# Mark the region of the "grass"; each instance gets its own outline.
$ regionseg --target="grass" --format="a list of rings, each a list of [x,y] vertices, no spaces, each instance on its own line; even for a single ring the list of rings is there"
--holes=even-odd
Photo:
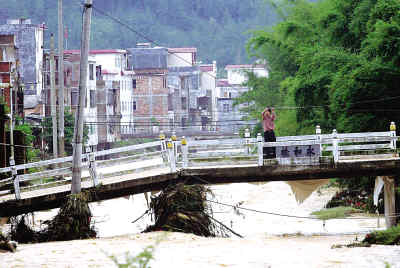
[[[312,215],[316,216],[318,219],[325,220],[337,218],[344,218],[348,216],[353,213],[358,213],[363,211],[350,207],[346,207],[340,206],[342,207],[337,207],[325,209],[321,209],[323,210],[313,212]]]

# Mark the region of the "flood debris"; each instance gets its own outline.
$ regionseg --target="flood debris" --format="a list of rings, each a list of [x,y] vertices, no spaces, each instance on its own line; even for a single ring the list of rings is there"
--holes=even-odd
[[[168,231],[190,233],[200,236],[209,237],[228,237],[231,230],[219,222],[213,220],[213,215],[211,207],[207,202],[207,195],[213,195],[210,189],[201,185],[187,185],[182,183],[169,186],[165,189],[157,196],[151,198],[150,207],[155,219],[155,224],[148,227],[144,232],[159,231]]]
[[[0,231],[0,252],[16,252],[17,244],[18,246],[17,242],[8,240]]]
[[[96,237],[96,232],[91,224],[92,215],[88,203],[91,197],[90,193],[82,192],[82,193],[70,195],[68,197],[56,216],[51,220],[43,222],[45,226],[42,230],[36,230],[28,225],[25,219],[25,215],[16,217],[11,220],[11,230],[10,235],[13,240],[23,243],[31,243],[55,241],[64,241],[71,240],[92,238]]]

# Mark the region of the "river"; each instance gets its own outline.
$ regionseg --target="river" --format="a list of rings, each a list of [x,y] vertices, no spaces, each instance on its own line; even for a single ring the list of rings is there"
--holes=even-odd
[[[372,246],[368,248],[337,248],[331,249],[332,245],[352,243],[356,239],[361,240],[368,231],[377,229],[378,223],[377,218],[359,219],[341,219],[322,221],[313,219],[293,218],[243,210],[214,204],[213,209],[215,217],[244,237],[218,238],[205,238],[189,234],[157,232],[144,234],[139,233],[152,221],[148,215],[132,224],[147,208],[143,195],[136,195],[130,198],[122,198],[90,204],[100,238],[87,240],[45,243],[39,244],[20,244],[16,253],[0,253],[0,267],[115,267],[107,254],[115,255],[122,262],[127,251],[133,256],[147,246],[155,245],[157,240],[162,240],[155,248],[154,259],[151,263],[151,267],[325,267],[400,267],[400,246]],[[303,204],[297,204],[289,186],[283,182],[272,182],[264,184],[240,184],[220,185],[212,187],[216,199],[220,202],[257,210],[295,216],[310,216],[311,212],[321,209],[336,191],[329,187],[315,192]],[[37,224],[56,214],[56,210],[36,213],[35,220]],[[380,229],[384,228],[383,216],[380,220]]]

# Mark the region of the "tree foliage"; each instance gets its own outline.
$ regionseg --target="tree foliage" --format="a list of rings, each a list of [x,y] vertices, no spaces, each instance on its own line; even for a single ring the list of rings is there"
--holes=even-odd
[[[72,141],[74,132],[75,118],[69,109],[65,109],[64,114],[64,131],[65,147],[65,151],[68,155],[72,155],[73,151],[72,145]],[[52,154],[53,150],[52,135],[53,131],[52,124],[52,117],[46,117],[42,124],[43,130],[44,128],[43,138],[48,147],[47,152]],[[89,129],[87,125],[84,125],[83,134],[83,138],[85,144],[88,138]]]
[[[267,61],[270,69],[269,79],[250,77],[250,84],[259,84],[255,80],[264,81],[262,86],[254,87],[255,91],[245,97],[245,101],[253,98],[256,110],[260,111],[267,105],[276,105],[284,123],[288,124],[288,118],[295,118],[291,134],[306,132],[310,133],[318,123],[326,132],[336,128],[340,132],[349,132],[387,130],[390,122],[395,121],[400,117],[400,95],[397,90],[400,80],[400,2],[396,0],[328,0],[313,2],[299,0],[295,1],[282,1],[285,5],[280,6],[285,19],[269,30],[254,31],[247,47],[249,53]],[[288,134],[285,126],[278,122],[278,131]],[[291,106],[291,110],[285,110],[286,106]]]

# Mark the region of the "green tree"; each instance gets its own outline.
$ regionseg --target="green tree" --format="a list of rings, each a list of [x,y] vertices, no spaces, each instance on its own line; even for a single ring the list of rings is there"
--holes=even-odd
[[[72,141],[74,132],[75,119],[74,116],[69,109],[65,109],[64,116],[64,121],[65,127],[64,125],[65,147],[65,151],[68,155],[72,155],[73,151],[72,145]],[[48,153],[52,153],[53,144],[52,141],[52,130],[53,132],[52,123],[52,118],[47,116],[43,122],[42,121],[42,126],[44,130],[43,134],[43,138],[48,147]],[[88,135],[89,129],[87,125],[84,125],[84,145],[88,139]]]
[[[271,70],[268,79],[250,77],[250,84],[254,85],[255,92],[247,94],[242,100],[247,102],[253,100],[258,113],[266,105],[271,105],[271,100],[282,106],[291,102],[295,112],[283,111],[284,119],[276,125],[278,130],[282,127],[281,122],[287,125],[289,118],[295,118],[292,134],[304,132],[310,133],[318,123],[326,132],[336,128],[341,132],[387,130],[390,121],[397,121],[400,115],[399,107],[400,98],[396,92],[400,79],[400,25],[400,2],[393,0],[329,0],[314,2],[298,0],[296,1],[281,1],[285,3],[278,13],[284,18],[282,22],[268,30],[254,32],[247,46],[250,55],[267,61]],[[272,98],[277,94],[281,94],[280,98]]]

